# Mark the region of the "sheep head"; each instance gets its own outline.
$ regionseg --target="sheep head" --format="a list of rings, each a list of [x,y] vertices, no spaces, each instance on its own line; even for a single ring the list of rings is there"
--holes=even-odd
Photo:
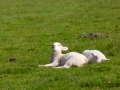
[[[55,52],[60,52],[60,54],[62,50],[68,50],[68,47],[64,47],[58,42],[54,42],[56,43],[53,43],[52,47],[52,51]]]
[[[101,62],[102,59],[100,57],[98,53],[97,55],[92,53],[92,56],[95,58],[96,62]]]

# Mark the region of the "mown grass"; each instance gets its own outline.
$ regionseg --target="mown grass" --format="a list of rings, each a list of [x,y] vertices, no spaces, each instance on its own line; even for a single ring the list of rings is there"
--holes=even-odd
[[[76,90],[120,90],[120,62],[119,58],[120,52],[120,2],[119,0],[56,0],[23,0],[0,0],[0,43],[0,86],[0,90],[43,90],[41,89],[48,90],[63,90],[67,89],[71,90],[75,89]],[[111,59],[110,61],[101,62],[100,64],[95,63],[93,64],[86,65],[82,67],[78,68],[73,67],[69,69],[61,69],[47,68],[43,67],[39,68],[36,65],[49,63],[50,54],[51,50],[51,44],[57,41],[70,48],[68,51],[62,53],[66,53],[72,51],[76,51],[82,53],[83,50],[88,49],[97,49],[103,52],[107,57]],[[81,37],[84,33],[88,34],[92,33],[94,34],[99,33],[104,34],[107,36],[102,38],[90,37],[92,38],[85,37]]]

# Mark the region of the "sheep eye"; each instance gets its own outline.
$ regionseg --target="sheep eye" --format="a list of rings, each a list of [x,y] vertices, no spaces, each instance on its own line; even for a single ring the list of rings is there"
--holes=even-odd
[[[62,46],[60,44],[57,46]]]
[[[96,59],[99,57],[95,56]]]

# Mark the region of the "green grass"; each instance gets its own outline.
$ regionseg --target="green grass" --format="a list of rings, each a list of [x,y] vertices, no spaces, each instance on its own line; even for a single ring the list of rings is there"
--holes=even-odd
[[[120,0],[16,0],[0,0],[0,60],[0,90],[119,90],[120,88],[120,28]],[[85,65],[85,66],[78,68],[73,67],[69,69],[61,69],[47,68],[43,67],[39,68],[36,65],[49,63],[51,48],[51,44],[57,41],[70,48],[68,51],[62,53],[68,53],[66,52],[74,51],[82,53],[85,49],[97,49],[103,52],[106,56],[106,57],[112,59],[109,61],[105,61],[98,64],[97,63]],[[84,33],[88,34],[93,33],[99,33],[107,35],[107,37],[101,38],[83,38],[80,36]]]

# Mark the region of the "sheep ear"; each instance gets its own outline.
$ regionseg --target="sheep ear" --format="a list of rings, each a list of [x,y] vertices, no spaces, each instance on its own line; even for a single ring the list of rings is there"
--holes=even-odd
[[[64,51],[68,50],[68,47],[62,47],[62,50],[66,50]]]
[[[92,56],[95,57],[96,57],[96,55],[92,53]]]

